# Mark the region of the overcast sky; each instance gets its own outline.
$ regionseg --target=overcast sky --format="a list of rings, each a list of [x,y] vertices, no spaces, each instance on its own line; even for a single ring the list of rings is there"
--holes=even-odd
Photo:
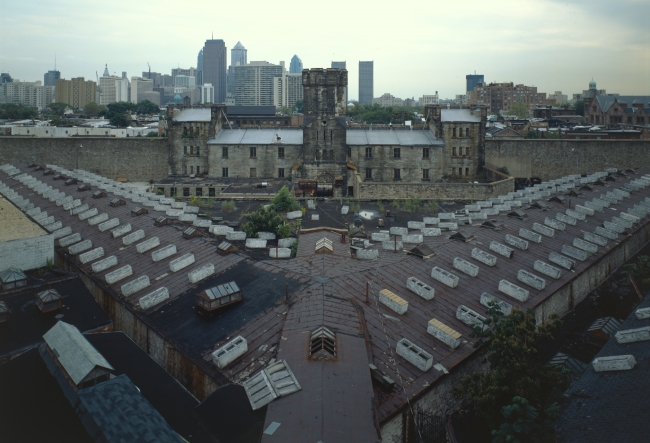
[[[239,40],[248,50],[248,61],[265,60],[274,63],[284,60],[288,64],[295,53],[302,59],[305,68],[329,67],[332,60],[347,60],[350,98],[358,98],[358,60],[374,60],[374,96],[389,92],[398,97],[418,97],[438,91],[442,99],[465,92],[465,74],[484,74],[487,82],[516,82],[539,87],[537,91],[551,93],[557,90],[569,95],[585,90],[593,75],[600,89],[623,94],[650,95],[650,0],[536,0],[392,2],[361,0],[332,0],[317,2],[240,1],[236,2],[196,0],[189,2],[159,0],[142,2],[118,0],[103,2],[72,0],[14,2],[9,0],[0,0],[0,70],[24,81],[43,80],[43,73],[54,66],[54,53],[62,78],[83,77],[95,80],[95,71],[101,75],[107,63],[110,73],[140,75],[149,62],[153,71],[169,74],[172,67],[196,66],[198,52],[211,35],[226,42],[230,63],[230,50]]]

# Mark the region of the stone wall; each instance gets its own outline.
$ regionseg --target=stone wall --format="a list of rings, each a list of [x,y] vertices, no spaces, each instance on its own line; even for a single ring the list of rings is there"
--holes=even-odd
[[[209,144],[208,149],[208,160],[210,167],[210,177],[222,177],[222,168],[228,168],[228,177],[235,178],[251,178],[251,168],[255,169],[256,178],[270,179],[279,177],[279,169],[284,169],[284,177],[291,175],[291,168],[302,160],[302,145],[284,145],[276,144],[254,145],[243,144],[237,145],[223,145]],[[279,148],[284,148],[284,157],[279,157]],[[228,147],[227,157],[223,156],[223,147]],[[255,148],[255,157],[251,157],[251,147]]]
[[[529,140],[486,140],[486,163],[499,167],[508,166],[510,174],[519,177],[538,177],[544,180],[548,180],[570,174],[583,173],[590,173],[612,167],[620,169],[642,167],[650,167],[650,141],[646,140],[546,140],[533,139]]]
[[[484,200],[514,191],[514,179],[510,178],[505,180],[484,184],[458,183],[424,183],[390,182],[386,183],[364,182],[357,181],[354,191],[354,199],[367,200],[380,200],[410,199],[415,198],[423,200],[450,200],[454,201],[465,200],[471,201]]]
[[[429,169],[429,179],[436,182],[443,177],[443,168],[444,146],[382,146],[364,145],[362,146],[349,146],[350,160],[358,169],[359,174],[366,180],[366,168],[372,169],[372,180],[380,182],[392,182],[394,177],[394,168],[400,169],[401,179],[405,182],[422,182],[423,176],[423,169]],[[366,158],[366,148],[372,148],[372,158]],[[400,148],[400,158],[395,158],[394,153],[395,148]],[[423,152],[425,148],[429,149],[429,158],[423,158]]]
[[[131,138],[92,138],[76,137],[54,138],[26,138],[9,136],[0,138],[0,164],[10,163],[14,164],[23,162],[45,164],[54,164],[69,169],[83,169],[112,179],[125,178],[130,181],[142,181],[157,180],[167,177],[169,171],[168,142],[166,138],[135,137]]]
[[[45,235],[3,242],[0,243],[0,270],[4,270],[10,267],[14,267],[24,270],[38,269],[47,266],[48,260],[53,261],[54,257],[54,240],[52,234],[45,234]]]

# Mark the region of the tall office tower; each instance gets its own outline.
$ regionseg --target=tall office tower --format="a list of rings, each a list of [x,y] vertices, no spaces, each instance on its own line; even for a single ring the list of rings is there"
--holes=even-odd
[[[201,103],[204,104],[209,103],[213,103],[214,101],[214,89],[212,85],[208,83],[201,86],[200,85],[201,93]]]
[[[153,80],[146,78],[142,78],[134,76],[131,80],[131,102],[135,104],[142,102],[145,98],[145,93],[149,92],[153,92],[153,88],[154,84]]]
[[[243,66],[231,66],[234,82],[233,86],[235,102],[236,106],[269,106],[274,105],[274,93],[273,89],[274,81],[274,77],[282,77],[283,69],[282,65],[276,65],[263,61],[252,61],[251,63]]]
[[[466,91],[467,93],[472,92],[479,82],[480,83],[484,83],[484,75],[479,75],[475,74],[473,75],[469,74],[471,75],[466,75]]]
[[[301,73],[302,73],[303,67],[303,63],[301,59],[296,55],[294,55],[291,60],[290,65],[290,73],[294,74]]]
[[[56,81],[60,79],[60,72],[57,70],[49,70],[48,72],[44,74],[44,81],[43,85],[46,86],[54,86],[56,85]]]
[[[197,59],[197,69],[203,71],[203,49],[201,49],[198,54]]]
[[[278,108],[285,106],[293,109],[293,108],[298,100],[303,100],[304,93],[302,83],[302,74],[290,74],[283,70],[282,77],[274,77],[273,82],[273,104]]]
[[[332,61],[331,64],[331,68],[343,69],[347,69],[346,66],[346,61]],[[349,100],[349,90],[347,86],[346,87],[346,94],[345,101]]]
[[[231,59],[230,66],[238,66],[238,65],[242,66],[247,64],[247,50],[239,40],[231,51]]]
[[[180,75],[194,77],[196,85],[203,84],[202,71],[193,67],[188,68],[190,69],[178,68],[173,68],[171,72],[173,72],[171,76],[173,81],[173,85],[175,86],[175,78]]]
[[[374,79],[373,75],[374,69],[374,61],[359,61],[359,98],[358,103],[362,105],[368,105],[372,104],[374,89]]]
[[[97,85],[95,81],[90,80],[86,81],[82,76],[78,78],[72,78],[71,80],[59,79],[55,85],[55,101],[68,104],[75,109],[82,108],[86,106],[89,102],[95,102]]]
[[[227,53],[227,51],[224,40],[219,39],[206,40],[203,52],[203,83],[209,83],[213,85],[215,89],[215,103],[224,103],[226,98]]]

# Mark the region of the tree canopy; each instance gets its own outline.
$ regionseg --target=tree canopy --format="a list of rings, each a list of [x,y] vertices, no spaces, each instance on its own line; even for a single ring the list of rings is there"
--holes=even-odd
[[[35,118],[38,114],[38,109],[34,107],[30,107],[22,105],[12,104],[6,103],[8,104],[0,104],[0,119],[16,120],[21,119],[31,119]]]
[[[90,117],[94,117],[99,115],[101,111],[105,111],[107,110],[106,106],[97,104],[96,102],[88,102],[84,107],[84,114]]]
[[[574,103],[574,108],[576,112],[577,116],[578,115],[584,116],[584,101],[580,100],[579,100]]]
[[[111,116],[109,118],[111,125],[117,127],[126,127],[130,126],[131,122],[131,120],[129,116],[123,113],[119,113],[121,114],[114,114]]]
[[[135,112],[138,114],[159,114],[160,110],[160,107],[154,103],[148,100],[144,100],[135,106]]]
[[[294,106],[294,111],[298,112],[299,113],[303,113],[304,111],[304,100],[297,100]]]
[[[402,124],[407,120],[414,121],[416,118],[414,112],[422,113],[422,109],[418,107],[396,106],[383,107],[378,104],[370,105],[360,105],[355,103],[354,107],[348,107],[347,111],[347,115],[355,121],[370,124]]]
[[[47,107],[48,111],[48,113],[59,116],[62,116],[69,107],[70,106],[66,103],[58,102],[52,102],[54,103],[50,103]]]
[[[521,102],[516,102],[511,106],[509,112],[508,110],[508,114],[517,116],[517,117],[521,119],[530,118],[530,112],[528,107],[525,103]]]

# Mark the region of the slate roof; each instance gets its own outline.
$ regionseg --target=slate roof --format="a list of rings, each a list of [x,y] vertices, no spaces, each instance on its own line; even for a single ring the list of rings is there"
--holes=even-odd
[[[650,340],[624,344],[619,344],[613,336],[599,353],[599,357],[633,354],[637,364],[632,370],[622,371],[596,372],[590,364],[581,377],[576,380],[566,392],[567,399],[556,422],[557,435],[561,443],[571,443],[588,442],[593,443],[621,441],[630,442],[638,442],[647,441],[650,434],[650,421],[647,414],[650,409],[650,376]],[[619,331],[650,326],[650,319],[639,320],[633,312],[621,326]],[[646,296],[636,308],[650,307],[650,296]]]
[[[179,122],[207,122],[211,121],[211,108],[187,108],[182,110],[179,114],[174,117],[173,120]]]
[[[148,442],[183,443],[183,439],[174,431],[160,414],[144,397],[127,376],[123,374],[111,380],[99,384],[95,386],[78,391],[79,398],[106,440],[111,443]]]
[[[459,122],[478,123],[481,121],[479,117],[475,116],[469,109],[441,109],[441,122]]]
[[[302,129],[270,129],[266,128],[260,129],[228,129],[230,128],[219,131],[215,138],[208,141],[208,145],[235,145],[239,144],[248,145],[260,145],[277,144],[278,146],[287,145],[301,145],[303,142],[303,133]],[[278,136],[282,140],[277,140]]]
[[[52,349],[59,362],[76,385],[79,385],[97,366],[108,370],[114,370],[110,364],[86,339],[77,328],[60,320],[56,325],[46,333],[43,337],[48,346]]]
[[[623,104],[627,104],[627,108],[632,108],[634,104],[638,104],[641,103],[643,108],[650,108],[650,96],[615,96],[597,95],[596,99],[600,108],[603,112],[607,112],[612,105],[616,102]]]
[[[360,146],[369,145],[410,146],[443,146],[444,144],[441,139],[436,139],[432,132],[428,130],[400,130],[378,129],[371,130],[369,129],[348,129],[346,132],[346,141],[347,145],[356,145]]]

